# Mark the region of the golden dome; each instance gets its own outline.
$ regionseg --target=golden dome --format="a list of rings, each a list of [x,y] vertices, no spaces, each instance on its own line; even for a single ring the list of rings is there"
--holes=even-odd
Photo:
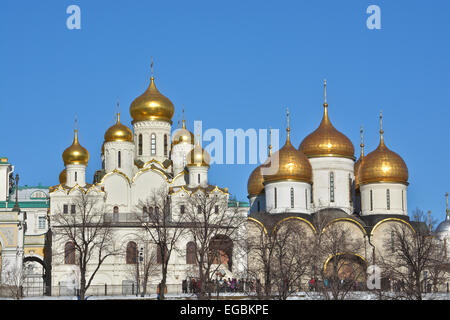
[[[89,153],[85,148],[80,145],[78,141],[77,130],[75,130],[75,134],[74,139],[72,145],[65,150],[62,155],[63,159],[65,165],[85,165],[85,167],[88,163],[89,157]]]
[[[104,136],[104,142],[120,141],[124,141],[133,142],[133,134],[131,130],[126,126],[120,123],[120,115],[118,112],[117,117],[117,122],[107,130]]]
[[[206,151],[200,146],[199,139],[197,139],[197,143],[189,153],[188,153],[186,157],[187,161],[187,165],[188,167],[195,166],[208,166],[209,168],[210,160],[210,156],[207,151]]]
[[[157,120],[166,121],[172,123],[171,119],[174,113],[174,107],[171,101],[166,97],[159,92],[155,85],[153,76],[151,78],[151,82],[149,86],[145,92],[140,96],[135,99],[132,103],[130,107],[130,114],[134,121]]]
[[[380,135],[381,133],[379,146],[373,151],[363,158],[359,168],[359,185],[370,183],[383,182],[391,182],[408,184],[408,169],[403,159],[396,153],[388,149],[384,143],[383,131],[381,128]]]
[[[355,159],[354,154],[354,147],[351,141],[343,134],[334,128],[328,116],[328,104],[324,102],[324,113],[323,118],[318,128],[304,139],[298,148],[309,158],[320,157],[341,157]]]
[[[263,165],[259,166],[253,170],[249,177],[247,187],[249,197],[258,195],[264,191],[264,186],[263,184],[264,180],[262,174],[261,169]]]
[[[264,181],[264,183],[285,180],[292,180],[312,183],[312,168],[310,162],[303,152],[299,151],[291,144],[290,140],[289,111],[287,114],[287,137],[285,145],[279,150],[269,157],[265,164],[267,164],[269,173],[262,172]],[[278,168],[278,171],[274,174],[270,172],[273,168]]]
[[[67,181],[67,173],[65,168],[64,170],[62,170],[59,176],[59,181],[61,185],[65,185]]]
[[[173,136],[172,137],[172,144],[175,145],[182,143],[192,145],[194,142],[194,137],[193,133],[186,129],[185,123],[184,119],[182,123],[182,128],[178,129],[175,131]]]

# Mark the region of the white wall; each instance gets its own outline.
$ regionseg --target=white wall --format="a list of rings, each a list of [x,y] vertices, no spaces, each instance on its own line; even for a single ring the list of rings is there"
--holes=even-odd
[[[373,183],[360,186],[361,194],[361,201],[362,213],[363,215],[378,214],[400,214],[407,215],[407,186],[400,183]],[[387,192],[388,188],[390,193],[390,209],[387,208]],[[370,198],[370,193],[372,190],[372,198],[373,206],[371,211]],[[402,203],[402,191],[403,193],[403,206]]]
[[[278,182],[272,182],[265,185],[266,208],[269,213],[299,212],[304,213],[309,213],[311,206],[310,200],[311,196],[311,186],[309,183],[294,181],[282,181]],[[294,188],[294,208],[291,207],[291,188]],[[276,188],[277,202],[275,207],[275,204],[275,190]]]
[[[134,135],[135,149],[135,155],[136,159],[146,162],[154,159],[161,162],[169,158],[170,147],[171,145],[171,126],[168,122],[162,121],[141,121],[133,123]],[[152,132],[156,134],[156,155],[151,155],[151,136]],[[143,138],[143,154],[139,156],[139,134],[142,134]],[[167,135],[167,156],[164,156],[164,135]]]

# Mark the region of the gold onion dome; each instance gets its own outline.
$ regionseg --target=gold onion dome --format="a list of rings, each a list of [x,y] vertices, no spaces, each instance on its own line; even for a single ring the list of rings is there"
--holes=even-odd
[[[187,144],[191,144],[191,146],[194,142],[194,137],[193,133],[186,129],[185,122],[183,119],[182,124],[182,128],[176,130],[173,135],[172,140],[173,145],[176,145],[182,143]]]
[[[196,144],[193,148],[187,155],[186,160],[187,158],[187,165],[188,167],[197,166],[205,166],[209,167],[210,161],[210,156],[208,152],[203,149],[200,145],[199,139],[197,139],[197,143]]]
[[[65,168],[64,170],[62,170],[59,176],[59,181],[61,185],[65,185],[67,181],[67,173]]]
[[[355,159],[354,154],[354,147],[351,141],[343,134],[336,129],[335,129],[330,120],[328,114],[328,105],[326,101],[326,81],[325,84],[325,95],[324,112],[322,120],[318,128],[304,139],[298,148],[309,158],[320,157],[341,157]]]
[[[269,158],[267,162],[268,166],[266,174],[263,174],[264,183],[277,181],[288,180],[300,181],[310,183],[312,183],[312,168],[310,162],[303,152],[299,151],[291,144],[290,139],[289,116],[288,112],[288,118],[287,137],[285,145],[271,156]],[[276,173],[270,173],[275,168],[279,168]]]
[[[386,182],[390,182],[408,184],[408,169],[403,159],[396,153],[388,149],[384,142],[383,131],[381,128],[380,133],[380,142],[378,147],[373,151],[363,158],[358,172],[360,185],[369,183]]]
[[[85,167],[88,163],[89,157],[89,152],[83,147],[79,144],[78,139],[77,131],[75,128],[75,134],[74,139],[72,145],[65,150],[62,155],[63,159],[65,165],[85,165]]]
[[[261,170],[263,165],[259,166],[253,170],[249,177],[247,187],[249,197],[258,195],[264,191],[264,184],[263,186],[264,179]]]
[[[120,113],[117,113],[117,119],[116,123],[112,126],[105,132],[104,139],[105,142],[122,141],[133,142],[133,134],[131,130],[126,126],[121,123],[120,122]]]
[[[140,96],[135,99],[132,103],[130,107],[130,114],[134,121],[158,120],[165,121],[170,123],[174,113],[174,106],[170,100],[159,92],[155,85],[154,81],[154,77],[152,75],[150,84],[146,91]]]

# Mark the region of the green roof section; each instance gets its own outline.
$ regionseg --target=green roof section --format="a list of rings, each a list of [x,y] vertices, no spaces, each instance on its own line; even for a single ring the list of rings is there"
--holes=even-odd
[[[35,208],[49,208],[49,201],[19,201],[19,205],[20,209]],[[0,207],[1,209],[10,208],[12,209],[14,207],[15,203],[14,201],[9,201],[7,202],[3,201],[1,202],[0,203]]]
[[[229,200],[228,205],[229,209],[231,207],[250,207],[249,203],[247,202],[240,201],[234,200]]]

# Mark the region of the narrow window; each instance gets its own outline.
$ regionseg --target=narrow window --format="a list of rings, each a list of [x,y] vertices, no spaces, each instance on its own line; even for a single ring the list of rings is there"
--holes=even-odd
[[[387,208],[387,210],[390,210],[390,191],[388,188],[386,191]]]
[[[142,155],[143,153],[143,139],[142,134],[139,134],[138,141],[138,155]]]
[[[310,197],[310,202],[313,203],[314,203],[313,194],[313,190],[315,189],[311,188]]]
[[[121,168],[121,151],[118,151],[118,168]]]
[[[215,214],[218,214],[219,212],[219,206],[217,205],[215,205],[214,210],[215,210]]]
[[[146,206],[144,206],[143,209],[143,220],[146,221],[147,221],[149,217],[148,215],[148,211]]]
[[[395,250],[395,240],[394,242],[395,236],[394,231],[391,231],[391,250],[393,254]]]
[[[63,212],[64,214],[68,214],[68,206],[69,205],[65,204],[63,206]]]
[[[73,242],[67,242],[65,245],[65,250],[64,248],[65,256],[65,264],[75,264],[75,246]]]
[[[200,183],[201,178],[200,180],[200,174],[198,174],[198,181],[199,185]]]
[[[402,189],[401,197],[402,199],[401,198],[402,202],[402,211],[404,211],[404,193]]]
[[[181,205],[180,208],[180,214],[184,214],[185,212],[185,205]]]
[[[257,212],[260,212],[260,202],[258,199],[257,204]]]
[[[71,205],[71,214],[75,214],[76,212],[76,206],[75,205]]]
[[[114,222],[118,222],[119,220],[119,210],[118,206],[114,206],[113,209],[113,220]]]
[[[308,196],[307,189],[305,189],[305,204],[307,210],[308,208]]]
[[[164,251],[164,260],[167,261],[168,259],[168,252],[167,247],[164,248],[165,250],[162,250],[161,246],[159,243],[157,246],[157,262],[158,264],[162,264],[163,259],[162,258],[162,252]]]
[[[349,193],[349,202],[351,203],[353,202],[352,189],[352,180],[350,174],[349,175],[349,183],[348,185],[349,189],[348,187]]]
[[[370,192],[370,211],[373,211],[373,193],[371,189]]]
[[[290,188],[290,196],[291,208],[294,208],[294,188]]]
[[[274,207],[276,210],[277,206],[277,188],[274,188]]]
[[[156,134],[152,133],[151,136],[151,155],[155,155],[156,153]]]
[[[149,209],[149,218],[153,219],[154,217],[153,211],[153,207],[149,207],[148,211]]]
[[[77,181],[77,172],[74,173],[75,181],[76,183]]]
[[[129,264],[136,264],[137,262],[137,245],[135,242],[131,241],[129,242],[128,242],[126,250],[126,263]]]
[[[118,213],[119,211],[119,210],[118,206],[114,206],[113,211],[113,213]]]
[[[198,205],[198,214],[201,214],[202,212],[202,206],[200,205]]]
[[[334,188],[334,172],[330,172],[330,202],[334,202],[335,201]]]
[[[164,156],[167,156],[168,145],[168,141],[166,133],[164,136]]]

